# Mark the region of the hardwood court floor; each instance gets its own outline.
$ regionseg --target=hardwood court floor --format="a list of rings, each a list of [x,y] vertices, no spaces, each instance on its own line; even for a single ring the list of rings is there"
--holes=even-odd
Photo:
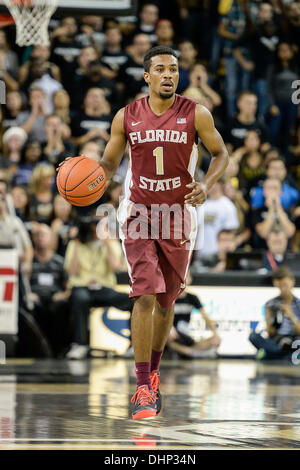
[[[224,359],[205,361],[163,360],[161,370],[161,386],[163,397],[163,409],[159,417],[147,420],[133,421],[130,416],[129,401],[136,387],[132,361],[120,359],[93,359],[84,362],[28,360],[8,360],[6,365],[0,366],[0,449],[213,449],[291,449],[300,448],[300,367],[287,364],[264,364],[249,360]]]

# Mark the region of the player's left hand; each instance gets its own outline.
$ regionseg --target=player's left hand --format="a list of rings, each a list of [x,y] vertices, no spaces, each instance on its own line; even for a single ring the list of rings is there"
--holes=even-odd
[[[185,204],[190,204],[194,207],[201,205],[206,201],[207,197],[207,188],[205,184],[201,182],[193,182],[191,183],[186,185],[186,187],[191,188],[192,188],[192,192],[186,195],[185,196]]]

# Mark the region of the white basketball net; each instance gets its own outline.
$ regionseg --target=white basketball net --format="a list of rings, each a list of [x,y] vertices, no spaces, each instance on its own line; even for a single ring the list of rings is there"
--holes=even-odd
[[[16,43],[20,46],[26,46],[34,44],[38,44],[43,46],[49,44],[48,27],[50,19],[57,7],[58,0],[4,0],[6,6],[9,10],[15,21],[17,34],[16,39]]]

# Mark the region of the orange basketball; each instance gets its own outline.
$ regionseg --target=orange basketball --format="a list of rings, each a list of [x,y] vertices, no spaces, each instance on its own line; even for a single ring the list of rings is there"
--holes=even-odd
[[[93,159],[82,156],[78,156],[70,159],[63,163],[59,169],[56,180],[59,193],[70,203],[75,206],[87,206],[92,204],[98,200],[104,193],[106,185],[106,176],[102,167]]]

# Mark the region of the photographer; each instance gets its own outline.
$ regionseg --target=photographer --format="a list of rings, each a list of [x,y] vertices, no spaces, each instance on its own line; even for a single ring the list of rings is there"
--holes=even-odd
[[[253,332],[250,335],[249,340],[258,350],[257,359],[278,359],[283,358],[291,354],[293,350],[292,345],[295,339],[300,336],[300,300],[294,296],[292,291],[295,284],[295,279],[291,271],[286,267],[282,266],[277,269],[272,278],[274,286],[279,288],[280,295],[270,300],[265,305],[266,319],[267,339],[261,334]]]
[[[86,357],[89,349],[88,320],[90,308],[95,307],[108,307],[112,306],[125,311],[131,311],[132,303],[129,299],[127,294],[115,291],[116,279],[115,272],[119,270],[121,265],[121,247],[119,241],[109,238],[106,218],[101,220],[90,217],[81,218],[78,229],[78,236],[75,240],[71,240],[68,244],[65,259],[65,268],[69,275],[69,286],[72,290],[71,299],[71,313],[74,323],[74,341],[67,355],[67,359],[82,359]]]

